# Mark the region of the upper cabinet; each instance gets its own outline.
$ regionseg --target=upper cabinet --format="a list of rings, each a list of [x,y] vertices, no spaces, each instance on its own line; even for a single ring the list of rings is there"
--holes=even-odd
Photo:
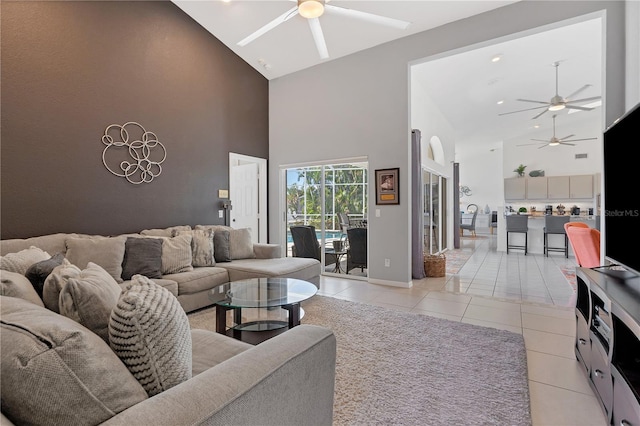
[[[547,178],[545,177],[536,177],[534,178],[527,178],[526,191],[527,199],[534,200],[543,200],[548,198],[547,191],[548,193]]]
[[[573,176],[570,176],[570,182],[569,186],[570,192],[570,198],[575,199],[589,199],[593,197],[594,193],[594,182],[593,175],[577,175]]]
[[[526,178],[516,177],[514,178],[508,178],[504,179],[505,200],[521,200],[526,199]]]
[[[570,176],[554,176],[547,178],[548,190],[548,199],[566,199],[570,198]]]
[[[505,200],[558,200],[581,199],[592,199],[594,195],[594,175],[575,175],[573,176],[526,177],[505,178],[504,182]]]

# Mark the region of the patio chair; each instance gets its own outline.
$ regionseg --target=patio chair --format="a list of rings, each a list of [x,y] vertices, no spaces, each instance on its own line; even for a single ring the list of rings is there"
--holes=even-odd
[[[300,225],[296,226],[291,226],[290,229],[294,245],[293,250],[293,257],[312,258],[321,261],[321,248],[316,235],[315,227],[311,225]],[[336,264],[336,255],[325,251],[325,265]]]
[[[347,273],[354,268],[360,268],[362,273],[367,266],[367,228],[351,228],[347,230],[348,234],[349,248],[347,251]]]

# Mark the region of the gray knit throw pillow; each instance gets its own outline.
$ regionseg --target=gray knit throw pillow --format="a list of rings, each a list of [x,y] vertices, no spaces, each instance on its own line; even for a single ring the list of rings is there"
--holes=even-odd
[[[141,275],[133,275],[131,284],[122,293],[116,306],[112,311],[109,324],[109,332],[110,346],[151,397],[192,378],[192,344],[189,323],[185,312],[174,295],[167,290]]]

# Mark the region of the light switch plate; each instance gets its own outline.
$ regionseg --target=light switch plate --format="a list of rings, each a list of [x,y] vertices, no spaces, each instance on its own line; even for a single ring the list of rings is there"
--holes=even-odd
[[[224,214],[223,210],[218,210],[218,214],[219,218],[223,218]]]
[[[375,215],[376,217],[380,217],[381,216],[380,209],[375,209]]]

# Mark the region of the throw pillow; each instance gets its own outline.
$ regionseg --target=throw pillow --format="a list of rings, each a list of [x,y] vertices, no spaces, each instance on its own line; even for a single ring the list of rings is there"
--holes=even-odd
[[[45,280],[50,274],[54,268],[62,264],[65,257],[63,253],[58,253],[50,258],[36,263],[30,266],[27,270],[25,274],[40,298],[43,296],[43,288]]]
[[[167,290],[141,275],[135,275],[127,289],[123,291],[116,306],[112,311],[109,326],[110,346],[140,383],[150,397],[192,378],[192,343],[189,322],[186,314],[176,298]]]
[[[0,257],[0,269],[18,273],[24,275],[29,267],[35,263],[48,259],[51,257],[48,253],[37,247],[31,246],[30,248],[22,250],[16,253],[10,253]]]
[[[81,238],[67,238],[66,243],[67,248],[66,257],[71,263],[82,269],[86,268],[89,262],[92,262],[99,265],[103,268],[119,283],[123,282],[122,277],[122,265],[124,257],[125,245],[126,237],[120,236],[118,237],[103,237]]]
[[[162,228],[146,229],[141,231],[140,234],[145,236],[168,237],[172,237],[173,231],[188,231],[192,228],[188,225],[182,225],[180,226],[174,226],[166,228]]]
[[[120,286],[104,269],[90,261],[87,268],[75,277],[70,277],[60,292],[59,301],[59,313],[81,324],[99,336],[107,343],[109,342],[108,326],[112,309],[116,306],[121,292]]]
[[[231,262],[230,249],[230,235],[229,231],[225,230],[219,230],[214,232],[214,254],[216,262]]]
[[[191,247],[192,235],[181,235],[171,238],[162,238],[162,275],[166,275],[184,272],[188,272],[193,270],[192,261],[192,252]]]
[[[230,256],[232,260],[254,258],[253,244],[249,228],[243,228],[241,229],[233,229],[229,231],[230,247]]]
[[[0,295],[5,296],[23,299],[40,306],[45,307],[41,299],[36,292],[33,286],[25,276],[15,272],[0,270]]]
[[[0,364],[2,381],[2,411],[14,424],[67,425],[96,425],[104,422],[114,415],[146,399],[146,392],[104,341],[84,327],[70,319],[18,298],[0,296],[0,344],[2,348],[2,360]]]
[[[42,299],[45,307],[57,313],[60,313],[59,306],[59,296],[62,289],[66,284],[69,278],[72,278],[80,275],[81,271],[77,266],[73,265],[66,259],[64,259],[62,264],[54,269],[45,280],[43,288],[43,295]]]
[[[123,280],[130,280],[133,275],[140,274],[152,278],[162,278],[162,240],[155,238],[137,238],[128,237],[125,243],[125,250],[122,275]]]
[[[215,266],[214,247],[214,240],[213,242],[214,231],[210,229],[198,229],[200,230],[182,231],[174,231],[172,236],[185,235],[192,235],[192,266],[197,267]]]

